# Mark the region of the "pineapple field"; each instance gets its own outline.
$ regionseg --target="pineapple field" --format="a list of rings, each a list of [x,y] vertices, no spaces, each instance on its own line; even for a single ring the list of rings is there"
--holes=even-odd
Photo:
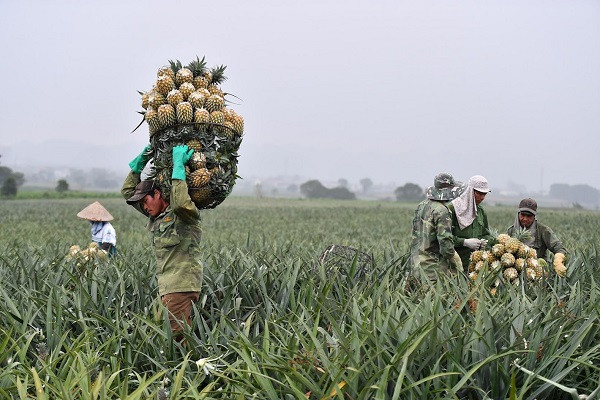
[[[518,269],[508,255],[514,242],[485,256],[504,265],[508,283],[496,285],[492,269],[474,263],[471,271],[479,276],[440,280],[433,288],[407,285],[406,264],[414,205],[380,202],[283,200],[230,197],[215,209],[203,210],[203,290],[194,311],[193,324],[180,344],[172,338],[168,319],[157,297],[154,260],[144,218],[121,199],[101,200],[114,217],[118,254],[114,259],[91,258],[81,261],[69,256],[71,246],[89,247],[89,225],[75,216],[90,201],[86,199],[7,200],[0,202],[0,389],[0,399],[562,399],[600,399],[600,213],[592,211],[540,210],[539,219],[553,228],[569,250],[567,278],[559,280],[550,266],[534,280],[527,279],[527,261]],[[352,246],[372,256],[372,267],[366,271],[359,268],[364,259],[319,263],[320,256],[332,244]],[[502,233],[514,220],[516,208],[486,206],[491,227]],[[532,258],[522,249],[524,260]]]

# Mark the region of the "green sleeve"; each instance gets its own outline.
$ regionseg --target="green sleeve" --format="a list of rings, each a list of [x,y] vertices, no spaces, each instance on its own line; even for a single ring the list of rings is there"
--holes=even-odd
[[[190,223],[196,223],[200,218],[200,214],[198,209],[192,201],[188,193],[188,188],[185,180],[172,179],[172,186],[170,202],[170,206],[174,213],[184,221]]]
[[[566,254],[567,252],[561,240],[559,240],[555,233],[549,228],[546,226],[542,233],[542,240],[546,245],[548,250],[550,250],[553,254],[560,253]]]
[[[488,221],[487,214],[483,208],[480,208],[480,210],[483,214],[483,228],[482,235],[479,239],[484,239],[489,241],[493,240],[493,236],[491,234]]]
[[[141,181],[140,174],[130,171],[123,184],[121,189],[121,193],[123,197],[127,200],[129,198],[134,194],[136,185]],[[141,206],[138,202],[132,205],[132,206],[141,213],[147,216],[149,215]]]
[[[465,238],[461,237],[457,235],[458,230],[458,222],[457,218],[455,214],[455,210],[453,205],[452,202],[448,202],[447,207],[450,213],[451,217],[451,231],[453,235],[453,243],[454,247],[463,247]],[[456,230],[453,228],[456,227]]]

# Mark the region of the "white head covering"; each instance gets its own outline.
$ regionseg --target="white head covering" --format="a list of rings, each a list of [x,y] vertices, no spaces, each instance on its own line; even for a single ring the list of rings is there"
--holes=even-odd
[[[464,229],[469,226],[477,216],[477,208],[474,195],[474,190],[485,193],[491,192],[490,191],[487,179],[480,175],[475,175],[469,179],[467,189],[458,197],[452,201],[460,228],[460,229]]]

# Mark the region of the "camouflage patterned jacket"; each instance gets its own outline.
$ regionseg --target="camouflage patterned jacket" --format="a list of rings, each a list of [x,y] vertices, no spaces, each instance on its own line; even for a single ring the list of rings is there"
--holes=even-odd
[[[536,223],[535,236],[533,239],[533,244],[529,246],[536,250],[538,257],[543,258],[550,262],[552,257],[548,257],[547,252],[549,251],[555,254],[560,253],[567,254],[567,251],[562,243],[551,229],[547,225],[543,224],[536,220],[534,223]],[[512,235],[514,232],[514,226],[510,226],[507,230],[507,234]]]
[[[411,251],[411,263],[413,274],[418,276],[421,271],[425,272],[430,278],[434,278],[436,273],[442,272],[446,273],[450,267],[450,260],[454,254],[454,250],[451,220],[451,214],[444,202],[426,199],[419,204],[415,212],[413,221]]]
[[[471,250],[464,246],[464,240],[468,238],[474,238],[492,240],[493,238],[489,230],[489,226],[486,212],[481,206],[477,205],[477,215],[471,224],[463,229],[460,229],[460,226],[454,210],[454,205],[449,202],[448,207],[452,216],[452,232],[454,239],[454,246],[461,259],[462,263],[465,268],[469,265]]]
[[[160,296],[170,293],[177,292],[200,291],[203,273],[203,268],[200,258],[200,244],[201,236],[200,215],[199,211],[189,197],[186,181],[180,180],[173,180],[169,206],[164,212],[155,218],[149,216],[139,204],[133,205],[137,210],[149,217],[147,228],[152,234],[152,243],[155,251],[157,266],[158,291]],[[135,187],[140,181],[140,175],[130,172],[125,181],[121,190],[123,197],[127,199],[134,193]]]

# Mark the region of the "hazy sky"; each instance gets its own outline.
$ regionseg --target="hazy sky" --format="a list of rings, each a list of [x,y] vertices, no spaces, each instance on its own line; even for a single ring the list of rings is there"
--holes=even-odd
[[[505,187],[511,182],[536,190],[554,183],[587,183],[600,189],[600,1],[282,1],[53,1],[0,0],[0,67],[3,94],[0,98],[0,163],[16,169],[30,165],[50,166],[99,167],[127,173],[127,164],[148,142],[147,125],[130,134],[141,118],[139,90],[148,90],[155,81],[157,68],[176,58],[185,63],[204,54],[210,66],[225,64],[228,78],[221,88],[242,98],[234,109],[245,117],[245,137],[240,150],[239,174],[245,178],[296,175],[331,182],[343,177],[353,183],[366,176],[377,182],[430,184],[434,174],[447,170],[463,181],[476,174],[485,175],[493,187]]]

